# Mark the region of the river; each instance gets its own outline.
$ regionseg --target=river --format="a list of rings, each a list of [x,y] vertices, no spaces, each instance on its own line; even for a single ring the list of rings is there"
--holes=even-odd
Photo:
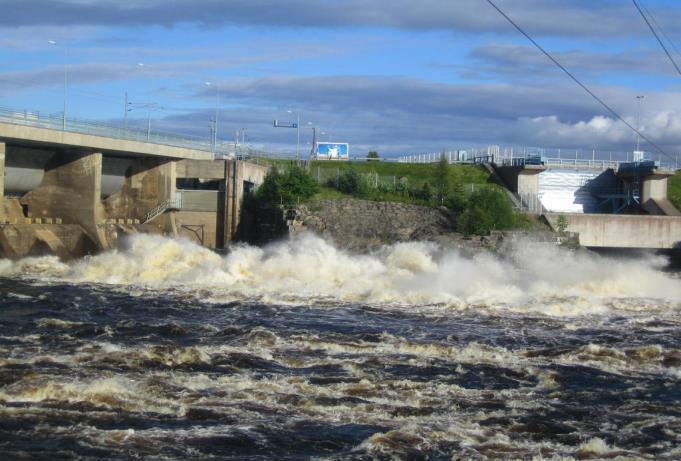
[[[681,459],[681,277],[664,269],[664,258],[649,256],[624,260],[529,243],[519,244],[503,258],[490,255],[465,255],[420,242],[398,244],[370,254],[348,254],[311,235],[259,249],[243,245],[224,257],[184,241],[139,234],[121,249],[69,263],[47,256],[0,263],[0,459],[446,459]]]

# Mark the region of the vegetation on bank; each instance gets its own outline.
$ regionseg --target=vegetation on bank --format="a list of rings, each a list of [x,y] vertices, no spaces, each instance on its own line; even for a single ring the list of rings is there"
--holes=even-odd
[[[445,206],[456,213],[458,231],[467,235],[487,235],[490,231],[529,227],[531,223],[527,217],[514,211],[510,200],[499,186],[490,182],[489,173],[480,166],[470,165],[451,165],[443,158],[441,162],[434,164],[414,164],[371,162],[312,162],[308,171],[293,163],[275,165],[256,194],[255,201],[272,205],[300,203],[311,200],[335,199],[355,197],[368,200],[410,203],[425,206]]]
[[[315,179],[310,176],[307,172],[296,164],[292,164],[286,170],[282,171],[274,165],[264,179],[263,183],[258,189],[255,195],[256,202],[272,205],[281,204],[292,204],[307,201],[317,193],[319,189],[319,185]]]
[[[677,171],[676,174],[668,179],[668,196],[669,198],[676,208],[681,210],[681,171]]]

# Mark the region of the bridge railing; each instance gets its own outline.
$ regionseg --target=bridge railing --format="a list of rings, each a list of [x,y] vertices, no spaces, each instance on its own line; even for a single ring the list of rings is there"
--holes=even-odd
[[[176,147],[181,147],[210,152],[214,152],[213,145],[210,141],[197,137],[161,132],[149,129],[126,128],[114,125],[85,119],[71,118],[64,119],[61,114],[44,114],[39,112],[23,111],[0,106],[0,122],[18,125],[34,127],[85,134],[164,145]],[[217,154],[232,153],[234,149],[234,143],[219,143],[216,150]]]
[[[603,169],[601,170],[612,169],[617,170],[621,162],[619,161],[606,160],[580,159],[547,158],[543,158],[543,164],[547,166],[554,166],[567,168],[572,167],[590,169]]]

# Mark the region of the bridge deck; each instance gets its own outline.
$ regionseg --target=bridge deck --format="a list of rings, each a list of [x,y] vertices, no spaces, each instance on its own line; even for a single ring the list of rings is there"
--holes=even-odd
[[[32,126],[21,125],[0,121],[0,142],[12,144],[31,146],[51,146],[61,148],[79,148],[92,150],[112,155],[165,157],[178,159],[211,160],[215,157],[212,152],[189,148],[136,140],[120,139],[112,137]]]

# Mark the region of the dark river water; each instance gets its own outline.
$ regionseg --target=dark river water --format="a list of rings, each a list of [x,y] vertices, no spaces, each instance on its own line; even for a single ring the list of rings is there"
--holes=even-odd
[[[487,255],[467,257],[423,243],[400,244],[371,255],[348,255],[312,236],[262,249],[242,247],[223,257],[181,241],[139,235],[120,250],[68,264],[47,256],[0,264],[0,459],[460,459],[681,459],[681,278],[661,269],[664,261],[651,255],[627,261],[527,244],[500,259]]]

